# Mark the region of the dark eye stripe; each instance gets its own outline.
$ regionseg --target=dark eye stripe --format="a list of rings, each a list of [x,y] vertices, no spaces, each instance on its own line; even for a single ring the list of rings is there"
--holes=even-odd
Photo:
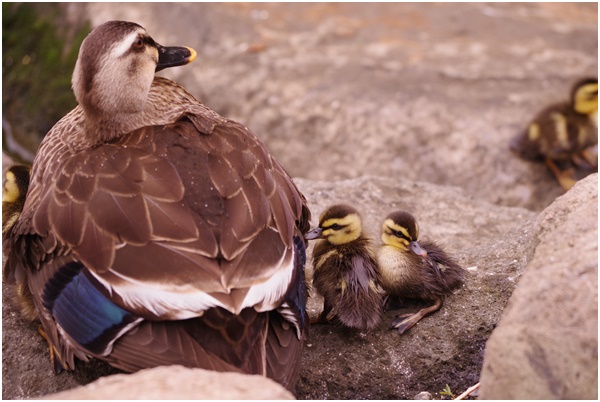
[[[151,37],[147,36],[138,36],[133,43],[131,48],[128,53],[133,51],[136,52],[140,52],[144,50],[147,46],[154,47],[156,47],[156,43]],[[141,44],[138,43],[141,42]]]
[[[321,228],[324,230],[331,229],[338,231],[336,230],[340,230],[348,226],[346,225],[340,225],[336,223],[326,227]]]
[[[410,240],[405,234],[400,231],[398,231],[391,229],[392,233],[397,237],[407,239],[405,240]]]

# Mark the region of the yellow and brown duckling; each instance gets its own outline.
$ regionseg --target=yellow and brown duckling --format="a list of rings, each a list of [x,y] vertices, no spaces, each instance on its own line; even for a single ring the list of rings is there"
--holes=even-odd
[[[397,328],[400,334],[404,333],[425,316],[439,310],[442,306],[445,295],[460,284],[464,275],[464,271],[455,260],[434,243],[430,241],[418,241],[419,231],[416,219],[409,213],[402,210],[389,214],[383,222],[381,239],[383,243],[377,252],[377,256],[381,274],[382,286],[391,298],[423,300],[434,302],[431,306],[422,309],[414,314],[407,314],[396,317],[392,322],[391,328]]]
[[[24,165],[13,165],[7,169],[5,176],[5,180],[3,188],[2,201],[2,231],[4,237],[17,220],[24,206],[30,179],[31,167]]]
[[[23,209],[28,191],[31,174],[31,166],[27,165],[13,165],[7,169],[3,188],[2,207],[2,228],[3,242],[10,237],[10,232],[17,221]],[[32,296],[27,285],[23,283],[16,287],[15,301],[20,307],[22,312],[25,317],[32,320],[38,316],[34,305]]]
[[[155,75],[156,71],[193,62],[197,53],[188,47],[165,47],[157,44],[144,28],[132,22],[110,21],[94,29],[83,41],[73,75],[72,86],[79,105],[57,123],[45,137],[35,158],[26,201],[2,246],[6,260],[4,275],[6,283],[29,290],[38,318],[59,366],[74,370],[76,359],[97,358],[127,372],[163,365],[173,365],[265,375],[293,390],[299,374],[304,335],[307,329],[304,234],[309,230],[310,215],[305,199],[287,173],[249,129],[208,109],[177,83]]]
[[[348,205],[333,205],[321,215],[318,227],[307,232],[306,240],[321,239],[315,246],[313,252],[313,284],[317,291],[324,299],[324,308],[316,322],[330,322],[336,317],[344,326],[361,330],[372,330],[380,322],[383,303],[383,295],[379,288],[380,274],[371,246],[371,240],[363,234],[361,217],[356,209]]]
[[[597,171],[597,156],[598,130],[597,125],[598,103],[598,79],[587,78],[579,81],[573,85],[570,101],[549,106],[538,114],[528,126],[524,132],[516,136],[511,142],[510,146],[513,151],[523,158],[533,160],[541,159],[545,162],[556,178],[563,189],[568,190],[577,180],[590,173]]]

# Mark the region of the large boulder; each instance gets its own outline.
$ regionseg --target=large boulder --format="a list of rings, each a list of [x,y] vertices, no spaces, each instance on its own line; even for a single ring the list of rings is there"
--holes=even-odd
[[[539,241],[535,253],[509,303],[498,326],[487,343],[481,381],[481,397],[487,399],[598,399],[598,177],[596,173],[582,181],[540,214],[536,222]]]
[[[294,399],[292,394],[280,385],[273,381],[262,376],[233,373],[222,373],[200,369],[192,369],[179,366],[170,366],[144,370],[130,375],[118,374],[102,378],[88,385],[50,395],[44,399],[72,400],[110,399],[129,400],[145,400],[156,399],[161,400],[184,399],[196,400],[217,399],[238,400],[261,399],[289,400]]]
[[[440,311],[424,319],[403,336],[388,328],[397,311],[388,311],[379,326],[371,334],[347,330],[338,325],[313,325],[303,359],[303,368],[296,395],[301,399],[411,399],[423,390],[437,396],[448,385],[455,392],[463,391],[478,382],[485,344],[500,317],[523,269],[531,256],[536,242],[534,223],[536,214],[524,209],[502,207],[472,198],[460,189],[381,177],[365,177],[357,179],[331,182],[296,181],[307,198],[313,214],[313,227],[317,223],[319,214],[330,205],[341,202],[349,203],[361,210],[366,231],[378,246],[382,221],[389,212],[400,209],[411,211],[419,221],[420,237],[434,240],[455,257],[467,271],[465,283],[449,297]],[[313,293],[308,306],[310,316],[315,316],[322,310],[322,299]],[[308,264],[307,277],[312,279],[312,265]]]

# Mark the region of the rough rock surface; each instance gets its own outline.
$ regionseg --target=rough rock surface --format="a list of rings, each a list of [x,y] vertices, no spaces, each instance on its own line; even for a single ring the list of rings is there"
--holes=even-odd
[[[91,17],[94,26],[109,19],[133,20],[145,26],[160,44],[184,44],[198,49],[199,59],[190,66],[166,71],[211,108],[252,128],[295,178],[308,199],[316,222],[323,209],[335,202],[346,201],[362,209],[368,230],[377,241],[380,222],[391,209],[404,208],[413,212],[420,221],[422,236],[436,240],[469,270],[464,285],[449,296],[442,310],[422,321],[402,337],[386,327],[396,312],[388,312],[379,328],[369,334],[353,333],[334,325],[313,327],[303,355],[303,370],[295,396],[318,399],[410,398],[425,390],[437,398],[447,383],[456,394],[479,381],[485,345],[540,240],[537,236],[562,220],[536,222],[537,213],[563,193],[543,165],[518,160],[508,151],[507,142],[545,104],[566,99],[571,83],[582,76],[598,73],[597,3],[512,3],[412,4],[408,3],[214,4],[71,4],[67,6],[73,18]],[[45,343],[37,333],[35,324],[24,321],[12,305],[9,292],[3,285],[3,399],[32,398],[72,388],[116,371],[97,361],[81,364],[76,373],[52,374]],[[309,313],[316,316],[321,307],[318,296],[309,300]],[[555,247],[571,249],[566,240]],[[566,252],[573,261],[580,256]]]
[[[411,398],[423,390],[436,394],[449,384],[452,390],[461,391],[478,382],[485,343],[496,325],[520,275],[532,254],[536,240],[534,230],[535,213],[522,208],[501,207],[473,198],[460,189],[430,184],[368,176],[363,178],[334,182],[318,182],[297,178],[298,186],[308,199],[315,225],[321,212],[332,203],[347,202],[362,210],[366,230],[378,242],[380,224],[389,211],[401,208],[412,211],[419,220],[421,237],[434,239],[457,259],[468,271],[464,285],[448,297],[442,310],[425,319],[403,336],[387,327],[397,311],[387,312],[381,325],[369,334],[347,331],[337,325],[312,325],[303,357],[303,368],[295,396],[302,399],[368,399]],[[51,371],[45,343],[35,330],[35,325],[24,321],[7,300],[8,292],[3,288],[3,398],[34,397],[74,387],[115,371],[100,362],[83,363],[78,371],[55,376]],[[318,315],[322,307],[322,300],[315,296],[310,298],[308,308],[310,316]],[[308,265],[307,278],[312,278],[312,266]]]
[[[487,399],[598,399],[598,176],[593,175],[578,183],[571,191],[559,198],[538,217],[536,224],[539,229],[539,244],[532,259],[518,285],[498,326],[487,343],[481,380],[480,397]]]
[[[44,399],[77,400],[102,399],[106,400],[115,399],[124,400],[139,399],[143,400],[156,399],[160,400],[179,399],[224,399],[233,400],[264,399],[287,400],[294,399],[293,395],[279,384],[261,376],[253,376],[234,373],[220,373],[199,369],[191,369],[178,366],[171,366],[144,370],[131,375],[119,374],[103,378],[85,386],[51,395]]]

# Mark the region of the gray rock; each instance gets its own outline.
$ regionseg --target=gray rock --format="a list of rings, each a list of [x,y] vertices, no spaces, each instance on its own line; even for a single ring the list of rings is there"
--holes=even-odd
[[[536,223],[539,233],[539,242],[534,255],[516,289],[498,327],[487,343],[481,381],[480,395],[482,399],[598,399],[598,175],[594,174],[578,183],[571,191],[559,198],[539,216]]]
[[[356,206],[362,211],[366,231],[378,242],[381,222],[388,212],[400,208],[409,210],[419,219],[421,237],[434,239],[458,260],[468,271],[464,285],[448,297],[443,308],[433,315],[424,319],[402,336],[387,327],[397,311],[387,311],[380,326],[369,334],[346,330],[338,325],[312,325],[303,356],[301,378],[296,389],[296,396],[301,399],[409,399],[425,389],[433,394],[439,393],[448,384],[455,394],[478,382],[485,343],[496,324],[535,245],[534,227],[535,213],[524,209],[498,206],[473,198],[457,188],[368,176],[358,179],[335,182],[317,182],[301,179],[296,180],[300,189],[307,197],[315,225],[321,212],[331,204],[344,201]],[[51,372],[46,344],[37,333],[35,324],[24,321],[11,303],[7,289],[3,288],[3,393],[4,399],[36,397],[86,384],[101,376],[118,372],[97,361],[81,364],[76,372],[66,372],[56,376]],[[322,300],[313,293],[308,305],[309,315],[316,316],[322,309]],[[312,279],[312,267],[309,263],[306,279]]]
[[[118,374],[103,378],[85,386],[47,396],[43,399],[72,400],[88,400],[92,399],[111,400],[145,400],[156,399],[161,400],[184,399],[201,400],[210,399],[245,400],[254,399],[273,400],[290,400],[294,399],[293,395],[279,384],[262,376],[233,373],[220,373],[206,370],[185,368],[180,366],[171,366],[144,370],[131,374]]]
[[[426,392],[428,391],[423,391],[414,396],[413,400],[432,400],[433,398],[431,394],[432,393]]]
[[[308,198],[315,226],[321,212],[331,204],[345,202],[355,206],[362,212],[365,229],[378,245],[381,224],[388,213],[399,208],[412,212],[419,221],[420,237],[435,240],[448,252],[454,255],[468,272],[464,285],[448,297],[441,311],[424,319],[402,336],[387,327],[398,311],[387,312],[378,328],[369,334],[346,330],[338,325],[311,325],[310,338],[303,356],[303,369],[297,390],[298,399],[411,399],[418,393],[425,390],[436,395],[448,385],[457,395],[479,381],[485,343],[496,324],[535,246],[534,223],[536,214],[524,209],[503,207],[474,199],[457,188],[378,177],[364,177],[358,179],[333,182],[315,182],[297,179],[298,186]],[[322,310],[322,299],[313,293],[308,305],[309,315],[315,316]],[[312,278],[312,264],[307,268],[307,278]]]

